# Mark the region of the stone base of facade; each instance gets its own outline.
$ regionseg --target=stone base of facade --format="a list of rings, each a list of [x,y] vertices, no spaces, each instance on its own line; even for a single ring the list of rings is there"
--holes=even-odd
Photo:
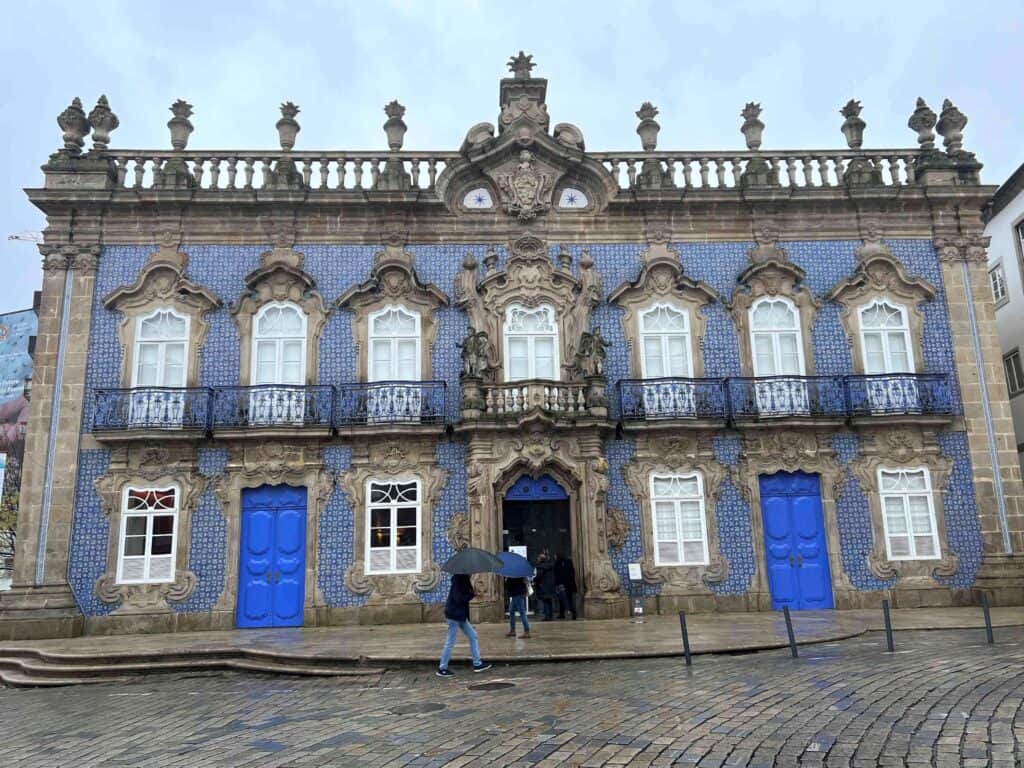
[[[67,584],[53,584],[37,586],[17,586],[0,594],[0,641],[77,637],[84,631],[84,619]]]
[[[999,606],[1024,605],[1024,554],[1013,554],[1011,555],[986,555],[983,559],[974,586],[976,602],[980,601],[980,594],[987,593],[991,604]]]

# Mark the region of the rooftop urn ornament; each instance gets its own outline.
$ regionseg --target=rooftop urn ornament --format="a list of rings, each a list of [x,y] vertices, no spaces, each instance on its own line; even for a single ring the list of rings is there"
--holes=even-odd
[[[841,130],[847,141],[849,148],[856,150],[860,150],[862,146],[864,130],[867,124],[859,117],[862,107],[859,101],[851,99],[846,104],[839,112],[845,119],[841,127]]]
[[[935,129],[943,138],[943,145],[948,155],[952,156],[962,153],[963,128],[968,124],[968,118],[948,99],[944,99],[941,112]]]
[[[89,132],[90,127],[79,98],[75,97],[70,104],[57,118],[57,122],[63,133],[64,147],[62,151],[67,155],[75,156],[79,155],[84,144],[84,138]]]
[[[383,126],[386,135],[390,151],[396,151],[401,150],[404,140],[404,136],[407,130],[407,126],[402,119],[407,109],[396,100],[394,100],[383,107],[388,119]]]
[[[106,96],[101,94],[95,106],[88,115],[88,121],[92,128],[92,140],[94,149],[100,151],[106,151],[109,145],[110,133],[119,126],[119,119],[111,110]]]
[[[277,121],[276,126],[279,136],[280,145],[283,151],[290,151],[295,145],[296,139],[301,127],[295,119],[296,115],[300,112],[300,108],[291,101],[287,101],[280,105],[280,109],[282,117]]]
[[[651,102],[644,102],[635,114],[641,120],[636,130],[641,139],[642,147],[645,152],[654,152],[657,146],[657,140],[660,129],[659,123],[654,119],[657,115],[659,111]]]
[[[756,151],[760,148],[762,141],[762,133],[765,126],[763,122],[759,120],[759,116],[762,110],[759,103],[749,102],[744,108],[740,114],[745,120],[740,129],[745,138],[748,150]]]
[[[194,127],[188,118],[193,114],[192,105],[181,99],[177,99],[170,108],[174,116],[168,121],[167,126],[170,130],[172,147],[176,151],[184,151]]]
[[[534,56],[525,54],[521,49],[518,55],[510,58],[507,64],[515,79],[531,79],[531,71],[536,65],[532,60]]]
[[[935,149],[935,134],[934,130],[937,120],[937,115],[926,103],[923,98],[918,97],[916,101],[916,107],[908,121],[908,127],[918,133],[917,140],[921,150],[931,151]]]

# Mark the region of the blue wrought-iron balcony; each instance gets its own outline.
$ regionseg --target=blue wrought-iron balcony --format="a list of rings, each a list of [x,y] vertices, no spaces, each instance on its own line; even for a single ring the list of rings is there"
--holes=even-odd
[[[441,424],[445,423],[446,385],[444,381],[383,381],[381,382],[344,384],[338,386],[334,410],[334,425],[338,428],[370,424]]]
[[[946,373],[923,374],[899,373],[897,374],[859,375],[847,377],[848,403],[851,418],[897,415],[948,417],[954,413],[954,395],[950,375]]]
[[[335,387],[328,385],[300,385],[266,384],[266,385],[214,387],[210,420],[211,429],[215,432],[226,429],[247,429],[320,427],[327,431],[332,428]]]
[[[726,421],[729,415],[726,380],[722,378],[694,379],[690,378],[656,378],[641,380],[620,380],[618,384],[621,419],[627,421],[643,420],[684,419]]]
[[[847,414],[844,381],[843,376],[785,376],[739,377],[726,379],[732,419],[737,422],[744,422],[790,418],[821,419],[845,419]]]
[[[211,390],[207,388],[138,387],[129,389],[100,389],[95,391],[95,406],[93,416],[93,432],[121,433],[134,430],[180,432],[184,435],[207,432],[210,406]]]

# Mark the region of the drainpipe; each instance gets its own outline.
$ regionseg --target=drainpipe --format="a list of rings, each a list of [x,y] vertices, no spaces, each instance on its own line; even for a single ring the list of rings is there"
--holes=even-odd
[[[74,271],[71,266],[69,255],[65,277],[56,365],[54,377],[52,409],[49,429],[43,494],[40,518],[35,578],[35,585],[40,586],[45,583],[46,548],[52,495],[52,481],[59,424],[63,377],[65,350],[68,330]]]
[[[993,483],[1005,554],[1013,554],[1007,517],[1006,504],[991,410],[980,337],[973,300],[973,294],[968,261],[962,261],[961,265],[969,324],[971,329],[972,343],[975,359],[988,444],[993,471]]]

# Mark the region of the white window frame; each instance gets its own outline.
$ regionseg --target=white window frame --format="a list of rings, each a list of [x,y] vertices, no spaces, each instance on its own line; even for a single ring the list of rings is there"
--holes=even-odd
[[[941,549],[930,472],[926,466],[916,467],[879,467],[877,474],[878,491],[887,558],[892,561],[928,561],[941,559]],[[909,497],[924,497],[927,503],[934,555],[917,555],[917,548],[910,518]],[[894,556],[892,552],[886,504],[886,497],[899,497],[903,499],[903,504],[910,555],[904,556]],[[921,491],[883,491],[882,473],[923,473],[925,481],[925,489]]]
[[[422,381],[422,350],[421,314],[400,304],[391,304],[371,313],[368,317],[368,343],[369,350],[367,362],[367,378],[368,382],[397,380],[414,381]],[[374,372],[374,348],[377,343],[389,342],[391,349],[391,360],[393,369],[397,364],[398,358],[397,353],[399,341],[414,339],[415,345],[415,374],[413,378],[398,379],[392,376],[387,379],[376,379]],[[413,317],[415,325],[415,332],[411,335],[374,334],[375,319],[394,311]]]
[[[250,383],[255,385],[258,377],[259,360],[258,349],[260,341],[274,341],[279,342],[279,353],[283,347],[283,342],[301,339],[300,381],[296,383],[268,382],[264,384],[280,384],[284,386],[304,386],[306,378],[308,335],[308,316],[301,306],[292,302],[282,301],[274,301],[263,305],[253,318],[251,348]],[[259,335],[259,321],[273,308],[291,308],[299,314],[302,324],[302,331],[301,336],[286,337],[270,336],[266,337]],[[283,354],[277,354],[278,374],[283,361]]]
[[[1024,367],[1022,367],[1022,362],[1019,348],[1016,348],[1003,355],[1004,372],[1006,377],[1009,395],[1013,397],[1024,391]]]
[[[668,302],[657,302],[639,312],[639,332],[641,371],[641,375],[643,379],[651,378],[648,373],[648,365],[646,341],[651,338],[659,339],[663,366],[666,371],[670,368],[668,357],[668,347],[669,339],[673,337],[682,337],[686,351],[686,369],[680,376],[684,378],[693,378],[693,351],[690,315],[688,310]],[[660,309],[665,309],[678,314],[682,316],[685,327],[683,331],[649,331],[644,329],[647,316],[655,314]]]
[[[859,307],[857,312],[860,337],[862,361],[865,373],[867,373],[868,363],[866,338],[869,333],[876,333],[881,335],[884,364],[887,370],[868,375],[916,374],[916,364],[912,339],[910,331],[908,309],[904,305],[885,299],[876,298],[872,301]],[[889,327],[865,328],[864,315],[873,308],[884,305],[899,311],[901,316],[901,324],[899,328]],[[909,370],[900,371],[890,370],[893,366],[891,357],[889,337],[890,333],[901,333],[904,339]]]
[[[561,381],[558,315],[553,306],[549,304],[541,304],[535,307],[527,307],[517,303],[509,305],[505,311],[503,327],[504,365],[505,382],[528,381],[539,378],[536,374],[536,364],[535,343],[538,338],[548,338],[552,340],[553,375],[552,381]],[[533,314],[543,310],[549,313],[553,330],[549,332],[518,332],[509,330],[511,314],[517,310]],[[527,342],[528,376],[520,378],[511,378],[511,367],[510,342],[511,338],[525,338]]]
[[[184,392],[167,392],[166,384],[140,385],[138,381],[143,345],[156,345],[158,349],[157,363],[158,381],[163,381],[166,364],[166,353],[168,344],[182,344],[182,382],[174,388],[183,389],[187,387],[190,361],[190,344],[191,318],[170,307],[160,307],[136,319],[130,387],[135,390],[129,394],[129,406],[128,421],[129,425],[172,429],[181,427],[184,421],[185,399]],[[184,334],[181,338],[155,340],[142,338],[143,323],[162,314],[168,314],[185,323]]]
[[[122,492],[116,584],[149,584],[174,583],[176,575],[177,541],[181,507],[181,488],[176,484],[171,484],[165,487],[141,486],[125,486]],[[173,510],[148,510],[140,512],[128,510],[128,498],[131,491],[146,493],[173,491],[175,503]],[[154,555],[150,552],[153,538],[153,517],[172,515],[171,552],[167,555]],[[147,520],[143,555],[126,556],[125,551],[128,519],[142,517]],[[169,578],[151,578],[152,557],[169,557],[171,565]],[[143,560],[143,579],[125,579],[124,574],[125,561],[128,557]]]
[[[765,296],[756,300],[751,306],[748,312],[748,318],[752,369],[755,377],[770,376],[806,376],[806,364],[803,345],[803,331],[800,310],[792,300],[783,296]],[[777,369],[781,368],[781,349],[779,343],[779,337],[783,334],[793,334],[796,338],[796,347],[800,370],[796,373],[778,373],[766,374],[758,371],[756,338],[757,334],[770,334],[772,339],[773,367]],[[795,320],[795,326],[791,328],[756,328],[755,323],[755,313],[759,306],[766,303],[782,303],[788,306],[792,313]]]
[[[422,502],[423,484],[420,478],[411,476],[399,478],[368,478],[365,485],[365,531],[366,541],[365,548],[364,573],[371,575],[418,573],[422,570],[423,516]],[[415,569],[397,569],[397,508],[415,506],[416,512],[416,542],[415,546],[416,562]],[[371,550],[383,548],[372,548],[372,509],[389,508],[391,515],[390,530],[391,534],[389,547],[390,557],[390,567],[386,569],[374,569],[372,564]],[[416,504],[408,502],[390,502],[386,504],[373,504],[371,490],[373,484],[386,485],[416,483]]]
[[[1004,267],[1001,262],[994,265],[989,268],[989,277],[994,303],[998,307],[1008,302],[1008,289]]]
[[[703,475],[698,471],[686,473],[664,473],[652,472],[649,477],[650,514],[652,535],[654,566],[676,567],[685,566],[705,566],[710,563],[708,523]],[[680,558],[679,562],[664,562],[660,556],[659,541],[671,541],[667,539],[659,539],[656,506],[659,501],[673,503],[675,510],[676,526],[678,537],[673,540],[677,545]],[[682,519],[681,502],[698,501],[700,511],[702,554],[702,560],[692,562],[686,561],[685,543],[696,541],[696,539],[685,539],[682,535]],[[660,497],[655,494],[655,480],[660,479],[668,479],[689,480],[694,478],[697,480],[698,492],[695,497]]]
[[[191,319],[188,315],[180,313],[171,307],[158,307],[151,312],[136,319],[133,362],[131,377],[131,388],[138,387],[139,368],[141,361],[141,349],[144,344],[151,344],[158,345],[158,370],[159,374],[158,379],[162,381],[165,367],[167,345],[181,343],[183,347],[183,366],[181,387],[187,387],[190,347],[190,341]],[[169,314],[185,323],[184,336],[178,339],[147,340],[142,338],[142,331],[143,323],[162,314]],[[163,387],[163,384],[141,386]]]

